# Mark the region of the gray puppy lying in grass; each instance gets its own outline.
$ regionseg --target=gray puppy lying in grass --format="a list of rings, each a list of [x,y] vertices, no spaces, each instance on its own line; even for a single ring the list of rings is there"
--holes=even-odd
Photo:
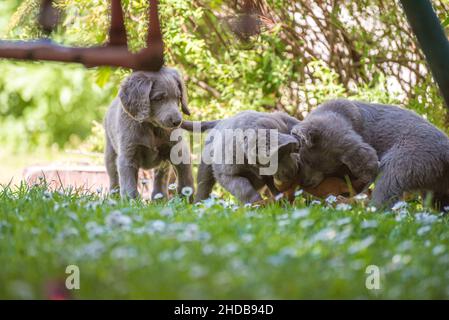
[[[298,160],[299,143],[290,133],[291,129],[300,121],[281,112],[265,113],[253,111],[245,111],[227,119],[204,122],[198,122],[184,121],[181,127],[192,132],[196,123],[202,131],[213,129],[207,135],[202,157],[202,161],[198,170],[196,202],[203,200],[208,198],[216,181],[243,203],[253,203],[263,200],[258,191],[267,186],[274,196],[279,193],[274,184],[274,179],[282,182],[292,180],[298,173]],[[276,172],[272,175],[262,175],[260,169],[267,165],[258,161],[251,163],[249,153],[257,151],[251,148],[251,144],[263,144],[258,136],[254,138],[246,137],[240,141],[239,139],[231,140],[226,137],[226,130],[233,132],[240,129],[244,132],[249,129],[258,132],[265,132],[261,129],[269,130],[274,129],[273,139],[277,139],[277,146],[270,150],[269,146],[264,151],[272,161],[275,156],[278,163]],[[204,160],[207,155],[212,156],[218,153],[224,156],[230,152],[231,146],[233,157],[231,163],[213,158],[207,164]],[[238,154],[243,155],[244,162],[236,161]],[[263,143],[269,144],[268,132]]]
[[[134,198],[138,196],[137,185],[137,174],[139,168],[149,169],[156,168],[152,194],[152,199],[157,193],[167,197],[167,176],[169,172],[170,150],[178,141],[170,141],[170,133],[182,123],[182,115],[179,110],[179,103],[184,114],[190,114],[187,104],[187,94],[181,75],[174,69],[164,67],[158,72],[134,72],[123,82],[118,96],[109,107],[104,122],[106,136],[105,157],[105,163],[110,181],[110,191],[120,189],[120,196]],[[193,181],[190,164],[173,165],[177,175],[179,193],[183,187],[193,187]]]
[[[414,112],[393,106],[344,100],[334,100],[321,105],[307,116],[306,119],[293,128],[292,132],[300,141],[301,166],[303,178],[302,186],[315,185],[321,181],[324,175],[337,172],[345,165],[361,183],[367,185],[377,180],[372,196],[372,202],[376,207],[390,206],[406,192],[418,191],[423,193],[432,192],[434,204],[440,209],[449,204],[449,139],[444,133]]]

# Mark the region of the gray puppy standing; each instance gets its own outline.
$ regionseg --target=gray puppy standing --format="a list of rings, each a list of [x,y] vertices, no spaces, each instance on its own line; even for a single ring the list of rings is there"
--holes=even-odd
[[[279,193],[273,181],[278,180],[282,182],[294,179],[298,172],[299,143],[290,133],[291,129],[300,121],[282,112],[276,112],[271,114],[253,111],[243,111],[232,117],[222,120],[203,122],[196,122],[201,131],[212,129],[207,135],[202,157],[203,161],[206,155],[213,155],[219,152],[223,155],[230,152],[229,147],[233,148],[232,152],[233,156],[232,163],[214,160],[210,163],[202,161],[198,169],[197,190],[195,201],[200,201],[208,198],[216,181],[243,203],[252,203],[263,200],[258,191],[267,186],[273,195]],[[277,146],[275,150],[267,150],[272,157],[277,157],[277,169],[274,175],[262,175],[260,169],[266,164],[252,163],[248,161],[250,149],[249,139],[243,139],[243,141],[226,139],[226,130],[233,132],[240,129],[244,132],[249,129],[258,132],[258,129],[276,130]],[[195,122],[184,121],[181,127],[192,132],[195,127]],[[238,152],[244,155],[244,164],[236,161]],[[269,139],[265,142],[269,144]]]
[[[376,181],[372,199],[373,204],[379,207],[390,206],[406,192],[419,191],[423,193],[432,192],[435,206],[441,208],[449,204],[449,139],[444,133],[414,112],[393,106],[344,100],[334,100],[321,105],[307,116],[305,120],[293,128],[292,134],[298,137],[301,145],[302,181],[304,185],[317,185],[324,175],[337,172],[345,165],[362,183],[367,184]]]
[[[139,168],[149,169],[156,168],[152,195],[152,199],[157,194],[167,195],[167,176],[169,172],[170,150],[178,141],[170,141],[170,133],[182,123],[182,115],[179,110],[179,102],[184,113],[189,115],[186,89],[180,74],[174,69],[164,67],[158,72],[134,72],[123,82],[118,96],[112,103],[107,112],[104,122],[106,136],[105,157],[105,163],[110,181],[110,190],[120,189],[120,196],[134,198],[138,196],[137,185],[137,176]],[[193,187],[193,181],[190,163],[174,165],[177,176],[179,193],[183,187]]]

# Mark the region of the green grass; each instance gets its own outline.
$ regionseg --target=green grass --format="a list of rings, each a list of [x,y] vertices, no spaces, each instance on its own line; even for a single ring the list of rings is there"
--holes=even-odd
[[[185,199],[177,197],[168,202],[150,203],[138,201],[120,201],[95,195],[82,195],[75,192],[51,193],[38,186],[30,189],[22,185],[16,188],[0,187],[0,298],[48,298],[47,287],[53,283],[64,283],[66,266],[74,264],[80,267],[80,289],[73,292],[74,298],[182,298],[186,299],[247,298],[293,299],[304,298],[449,298],[449,234],[447,217],[434,212],[426,212],[419,204],[413,203],[391,212],[369,212],[362,203],[339,211],[328,203],[306,205],[304,198],[298,197],[294,206],[282,203],[262,208],[239,207],[213,200],[198,206],[186,204]],[[368,290],[365,286],[368,265],[377,265],[381,271],[380,290]]]

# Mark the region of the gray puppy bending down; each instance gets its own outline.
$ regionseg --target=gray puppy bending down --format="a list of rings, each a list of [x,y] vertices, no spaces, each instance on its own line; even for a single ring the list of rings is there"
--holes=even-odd
[[[106,136],[105,157],[105,163],[110,182],[110,191],[120,188],[120,196],[134,198],[138,196],[137,185],[137,176],[139,168],[149,169],[156,168],[152,194],[152,198],[159,193],[167,197],[167,176],[169,172],[170,150],[178,141],[170,141],[170,133],[182,123],[182,115],[178,109],[180,102],[182,110],[185,114],[190,114],[187,104],[187,95],[184,83],[179,73],[174,69],[164,67],[158,72],[134,72],[123,82],[118,96],[112,103],[107,112],[104,122]],[[178,182],[178,193],[186,186],[193,188],[193,181],[190,164],[181,164],[174,166]]]
[[[278,143],[277,150],[269,150],[270,154],[278,158],[278,167],[274,176],[262,175],[259,169],[263,166],[259,163],[250,164],[248,160],[249,144],[247,139],[242,143],[236,140],[232,144],[233,160],[231,164],[224,161],[212,161],[208,163],[202,161],[198,170],[196,202],[203,200],[208,198],[216,181],[243,203],[253,203],[263,199],[258,192],[266,186],[270,191],[275,196],[278,192],[274,183],[274,179],[281,181],[291,181],[298,172],[299,143],[290,133],[291,129],[300,121],[282,112],[264,113],[253,111],[245,111],[227,119],[197,123],[203,131],[210,129],[216,129],[209,132],[206,138],[202,159],[207,155],[213,155],[222,149],[221,154],[228,152],[229,140],[225,136],[225,130],[229,129],[234,130],[239,129],[244,132],[248,129],[256,130],[261,129],[274,129],[278,131],[276,136]],[[184,121],[181,127],[190,131],[194,130],[195,122]],[[240,151],[244,156],[244,163],[236,163],[236,156]],[[221,143],[214,143],[213,139],[221,139]],[[218,131],[220,136],[215,138]]]
[[[423,193],[433,192],[434,205],[441,208],[449,204],[449,139],[444,133],[414,112],[393,106],[345,100],[334,100],[321,105],[307,116],[305,120],[293,128],[292,134],[298,137],[301,145],[300,152],[304,186],[318,184],[324,175],[337,172],[345,165],[363,185],[376,181],[372,197],[373,204],[379,207],[390,206],[406,192],[419,191]]]

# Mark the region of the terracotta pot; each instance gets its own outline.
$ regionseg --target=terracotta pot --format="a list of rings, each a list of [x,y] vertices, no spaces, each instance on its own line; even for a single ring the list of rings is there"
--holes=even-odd
[[[109,179],[104,166],[81,165],[47,164],[49,165],[38,165],[25,168],[23,174],[24,179],[29,186],[41,183],[45,181],[51,190],[72,188],[79,189],[83,191],[92,192],[105,193],[109,191]],[[144,198],[149,198],[151,194],[153,179],[153,174],[152,170],[139,170],[138,190]]]

